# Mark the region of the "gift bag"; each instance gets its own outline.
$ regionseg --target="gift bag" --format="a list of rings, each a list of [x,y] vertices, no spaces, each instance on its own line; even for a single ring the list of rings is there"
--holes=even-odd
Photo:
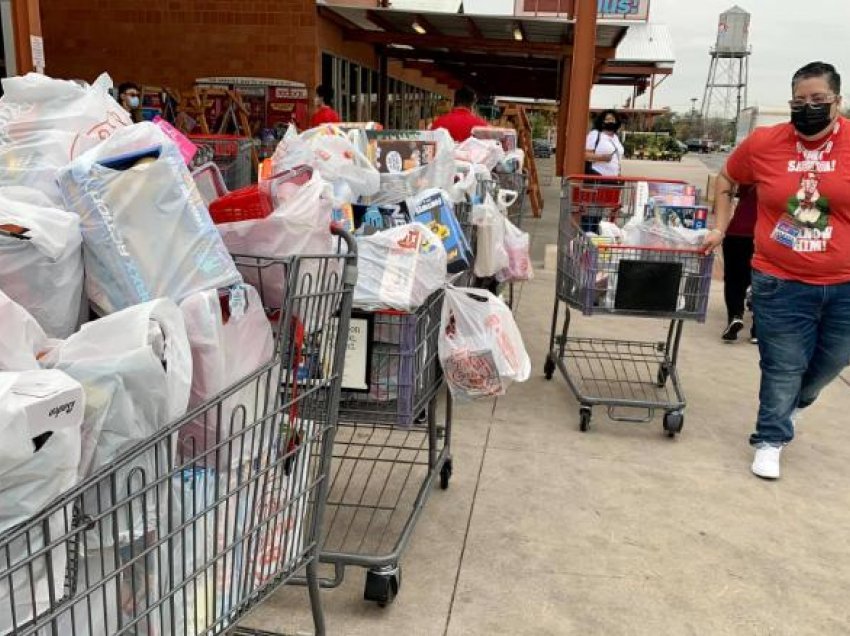
[[[506,219],[493,200],[488,194],[483,204],[474,206],[472,217],[473,223],[478,227],[476,243],[474,272],[477,277],[482,278],[494,277],[500,272],[510,267],[510,259],[505,246],[506,228]]]
[[[509,263],[508,267],[497,273],[496,277],[499,282],[519,282],[532,280],[534,276],[530,255],[530,238],[528,233],[522,231],[507,219],[505,219],[505,240],[504,244]]]
[[[110,138],[73,161],[60,172],[59,179],[68,208],[80,215],[83,238],[87,295],[100,313],[109,314],[127,307],[165,297],[179,302],[196,291],[225,287],[241,282],[241,278],[204,205],[177,147],[153,123],[143,122],[119,130]]]
[[[81,321],[83,298],[83,259],[79,217],[75,214],[59,209],[41,192],[27,187],[0,187],[0,288],[34,317],[50,337],[64,338],[75,332]]]
[[[485,398],[504,395],[511,382],[524,382],[530,377],[531,363],[511,311],[504,302],[485,290],[450,287],[446,289],[441,319],[441,329],[438,344],[439,357],[453,396],[470,399]]]
[[[406,312],[413,311],[423,304],[431,294],[445,284],[447,277],[447,260],[446,251],[440,239],[422,224],[414,223],[394,228],[365,237],[358,237],[358,278],[354,293],[354,305],[360,308],[371,310],[390,308]]]

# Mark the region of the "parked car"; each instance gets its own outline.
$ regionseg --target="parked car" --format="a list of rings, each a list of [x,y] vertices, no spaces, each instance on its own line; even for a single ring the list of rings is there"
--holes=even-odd
[[[533,143],[533,147],[534,153],[535,158],[550,158],[552,154],[552,148],[548,140],[544,139],[534,139],[532,143]]]

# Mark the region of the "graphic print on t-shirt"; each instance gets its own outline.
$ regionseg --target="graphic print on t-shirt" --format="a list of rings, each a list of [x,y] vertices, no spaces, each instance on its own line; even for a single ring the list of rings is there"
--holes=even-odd
[[[781,217],[772,233],[771,239],[799,253],[825,252],[833,233],[833,228],[830,222],[830,206],[828,198],[820,193],[820,173],[829,173],[835,170],[835,161],[828,160],[833,144],[832,138],[821,150],[807,150],[800,147],[801,160],[789,162],[788,172],[801,174],[800,184],[796,192],[788,197],[787,213],[790,217]]]

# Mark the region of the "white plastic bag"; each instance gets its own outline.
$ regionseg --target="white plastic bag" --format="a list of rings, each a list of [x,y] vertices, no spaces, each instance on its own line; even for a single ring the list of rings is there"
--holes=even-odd
[[[179,301],[199,290],[226,287],[241,282],[241,278],[205,207],[176,145],[154,124],[144,122],[120,129],[111,137],[92,150],[79,157],[60,172],[59,179],[68,207],[80,215],[84,246],[87,295],[101,313],[110,313],[140,303],[164,297]],[[136,164],[116,162],[116,158],[139,155],[149,154],[149,158]]]
[[[185,320],[193,361],[193,372],[189,408],[195,408],[271,361],[274,346],[272,331],[259,295],[253,287],[242,285],[231,289],[221,300],[217,290],[200,292],[189,297],[180,306]],[[196,419],[180,428],[179,441],[184,461],[225,470],[236,467],[262,451],[254,441],[254,431],[240,435],[228,443],[231,436],[238,434],[243,427],[253,425],[257,418],[264,416],[267,397],[262,387],[258,390],[257,383],[250,383],[245,388],[226,399],[220,408]]]
[[[661,249],[698,249],[703,243],[708,230],[697,230],[667,225],[653,217],[640,222],[628,223],[623,229],[622,243],[627,246]]]
[[[272,158],[273,172],[278,173],[305,165],[312,167],[329,183],[345,182],[355,196],[369,196],[375,194],[380,186],[380,177],[378,172],[365,156],[338,127],[331,125],[324,125],[305,131],[299,135],[293,126],[288,129],[284,137],[276,149]]]
[[[45,506],[77,483],[77,470],[80,457],[80,427],[83,411],[83,403],[61,409],[61,417],[67,421],[55,429],[37,450],[31,437],[29,427],[31,416],[13,393],[25,384],[30,384],[23,398],[30,403],[38,398],[32,395],[40,384],[59,384],[76,390],[78,396],[82,389],[68,377],[56,371],[31,371],[21,374],[0,372],[0,429],[3,441],[0,465],[0,532],[4,532],[37,514]],[[44,524],[39,524],[9,544],[0,556],[0,570],[10,574],[0,578],[0,634],[10,633],[50,607],[51,599],[62,598],[65,580],[67,552],[64,543],[25,564],[14,567],[45,548]],[[46,521],[52,542],[71,529],[71,509],[65,509],[51,515]]]
[[[505,246],[506,224],[506,218],[497,206],[490,195],[488,194],[483,204],[473,206],[472,222],[478,227],[476,241],[474,273],[477,277],[484,278],[496,276],[500,272],[510,267],[510,258]]]
[[[217,225],[226,246],[232,254],[243,256],[278,258],[300,255],[325,255],[334,253],[333,236],[330,231],[332,212],[332,197],[329,184],[315,171],[307,183],[299,186],[293,183],[285,183],[272,194],[276,209],[267,218]],[[249,265],[240,268],[246,282],[261,289],[264,302],[268,307],[281,308],[286,291],[285,268],[274,266],[261,269]],[[319,261],[302,262],[300,275],[302,282],[306,276],[316,277],[319,267]]]
[[[39,369],[38,355],[43,350],[48,337],[34,318],[22,307],[7,296],[0,289],[0,346],[0,371],[23,371]]]
[[[42,357],[42,366],[63,370],[83,385],[87,396],[86,417],[83,427],[83,459],[80,472],[85,475],[108,463],[125,449],[152,434],[186,412],[189,398],[192,374],[191,354],[183,317],[177,306],[167,298],[131,307],[84,325],[78,333],[59,343]]]
[[[530,377],[531,363],[511,311],[504,302],[485,290],[450,287],[446,289],[441,321],[441,329],[438,343],[439,357],[453,396],[474,399],[504,395],[511,382],[524,382]]]
[[[65,131],[102,140],[121,127],[130,125],[132,121],[129,114],[108,94],[113,82],[105,72],[91,85],[74,81],[54,79],[38,73],[29,73],[23,76],[2,79],[4,96],[0,99],[0,141],[10,142],[49,131]]]
[[[508,267],[497,273],[496,277],[499,282],[520,282],[532,280],[534,276],[530,255],[530,238],[528,233],[522,231],[507,219],[505,219],[505,239],[504,244],[509,263]]]
[[[474,164],[482,165],[491,171],[505,158],[505,153],[500,143],[495,140],[483,140],[471,137],[466,140],[458,144],[455,149],[455,158],[460,161],[465,161]]]
[[[83,301],[83,259],[79,217],[54,206],[48,197],[36,190],[24,187],[11,186],[0,189],[0,288],[29,312],[51,337],[63,338],[72,334],[79,327]]]
[[[454,154],[454,142],[446,129],[440,129],[433,131],[417,131],[416,140],[429,142],[434,145],[434,158],[429,162],[419,167],[392,173],[380,173],[380,190],[364,202],[374,205],[392,205],[397,204],[415,195],[423,189],[436,188],[448,191],[454,183],[456,170]],[[364,141],[362,147],[365,152],[366,137],[371,134],[367,132],[361,135]],[[374,148],[378,141],[372,138],[368,143]],[[370,133],[380,138],[382,133]]]
[[[401,226],[365,237],[358,237],[358,278],[354,293],[354,305],[366,309],[378,309],[389,308],[407,312],[413,311],[423,304],[431,294],[445,284],[447,277],[447,255],[441,240],[422,224],[415,223]]]

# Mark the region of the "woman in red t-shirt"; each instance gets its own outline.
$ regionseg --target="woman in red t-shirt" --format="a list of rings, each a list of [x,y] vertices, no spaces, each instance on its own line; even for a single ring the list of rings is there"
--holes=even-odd
[[[832,65],[816,61],[800,69],[792,79],[791,123],[756,130],[734,151],[718,179],[716,193],[717,226],[706,239],[707,251],[716,248],[722,241],[730,221],[731,193],[737,183],[756,185],[758,200],[752,282],[753,302],[760,349],[762,371],[758,420],[751,441],[756,450],[752,470],[759,477],[774,479],[779,478],[781,449],[794,438],[794,422],[799,410],[808,407],[850,362],[850,122],[841,116],[840,77]]]

